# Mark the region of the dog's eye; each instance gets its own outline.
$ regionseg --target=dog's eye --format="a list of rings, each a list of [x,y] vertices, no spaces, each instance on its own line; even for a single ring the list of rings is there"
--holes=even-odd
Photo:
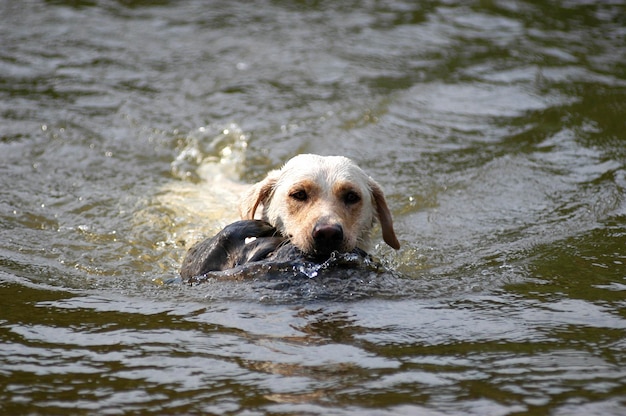
[[[350,191],[345,194],[344,198],[344,202],[347,204],[354,204],[360,201],[361,199],[360,195],[354,191]]]
[[[307,200],[308,196],[305,190],[300,190],[291,193],[290,196],[292,198],[299,201],[303,201]]]

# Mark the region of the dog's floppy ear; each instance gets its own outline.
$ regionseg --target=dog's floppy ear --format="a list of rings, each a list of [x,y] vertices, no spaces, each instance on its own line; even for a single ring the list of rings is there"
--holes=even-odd
[[[275,185],[278,179],[279,173],[278,169],[268,173],[267,177],[263,180],[253,185],[246,193],[241,200],[239,208],[241,220],[253,220],[256,212],[260,204],[266,205],[270,198]]]
[[[392,217],[386,202],[384,194],[380,186],[375,181],[370,178],[369,180],[369,184],[376,206],[378,217],[382,230],[383,239],[388,245],[397,250],[400,248],[400,244],[395,234]]]

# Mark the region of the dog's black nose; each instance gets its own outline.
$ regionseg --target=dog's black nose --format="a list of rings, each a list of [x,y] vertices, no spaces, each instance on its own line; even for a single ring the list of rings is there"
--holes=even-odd
[[[338,249],[343,239],[343,230],[340,224],[317,224],[313,230],[313,238],[317,247],[320,248],[326,248],[332,250]]]

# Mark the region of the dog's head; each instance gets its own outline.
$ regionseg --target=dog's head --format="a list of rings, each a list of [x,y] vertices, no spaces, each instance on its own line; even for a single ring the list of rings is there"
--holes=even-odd
[[[262,218],[272,224],[296,246],[306,254],[317,257],[326,256],[333,251],[348,252],[357,247],[367,251],[369,245],[371,229],[376,222],[380,222],[384,241],[396,250],[400,247],[393,228],[392,218],[380,186],[349,159],[341,156],[323,156],[304,154],[290,159],[281,169],[270,172],[264,180],[252,186],[243,199],[240,207],[241,219],[253,219],[258,208],[262,206]]]

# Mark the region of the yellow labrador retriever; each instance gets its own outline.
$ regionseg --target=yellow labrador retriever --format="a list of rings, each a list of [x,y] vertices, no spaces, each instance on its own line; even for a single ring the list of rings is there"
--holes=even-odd
[[[394,232],[392,220],[384,195],[379,185],[348,158],[337,156],[321,156],[310,154],[302,154],[291,159],[280,169],[271,171],[264,180],[252,186],[245,194],[240,204],[241,221],[230,224],[213,237],[205,240],[190,249],[183,262],[181,269],[181,277],[188,279],[214,271],[223,271],[254,262],[264,261],[270,263],[299,260],[304,258],[323,263],[333,252],[350,253],[365,257],[370,244],[370,235],[374,224],[380,222],[384,241],[396,250],[400,245]]]
[[[251,187],[240,206],[241,219],[253,219],[261,206],[261,218],[275,227],[305,254],[322,255],[335,251],[346,252],[359,248],[365,251],[369,250],[371,229],[378,220],[381,226],[384,241],[394,249],[399,249],[400,245],[394,232],[392,218],[381,187],[350,159],[340,156],[322,156],[310,154],[301,154],[288,161],[281,169],[271,171],[264,180]]]

